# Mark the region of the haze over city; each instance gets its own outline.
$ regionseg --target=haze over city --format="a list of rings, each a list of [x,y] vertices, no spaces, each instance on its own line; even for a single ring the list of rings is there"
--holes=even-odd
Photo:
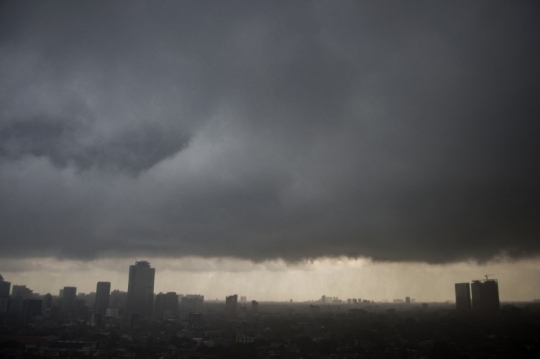
[[[86,293],[95,291],[97,281],[110,281],[113,289],[128,290],[128,268],[137,260],[148,260],[156,270],[155,292],[201,293],[211,300],[237,292],[262,301],[316,300],[323,294],[383,301],[408,296],[424,301],[454,300],[454,283],[481,279],[489,273],[498,279],[501,301],[529,301],[540,298],[539,134],[540,52],[538,6],[534,1],[401,2],[245,1],[1,1],[0,10],[0,275],[13,284],[25,284],[41,295],[71,285]]]

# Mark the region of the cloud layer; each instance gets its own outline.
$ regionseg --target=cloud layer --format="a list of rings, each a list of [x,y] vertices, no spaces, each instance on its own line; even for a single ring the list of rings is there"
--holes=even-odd
[[[280,258],[288,261],[331,256],[369,257],[375,260],[445,262],[473,259],[483,261],[502,254],[515,258],[536,256],[540,251],[539,141],[540,45],[537,7],[533,2],[507,3],[479,2],[441,5],[428,2],[409,4],[273,2],[79,2],[2,3],[0,13],[0,257],[53,256],[85,259],[115,255],[237,257],[256,261]]]

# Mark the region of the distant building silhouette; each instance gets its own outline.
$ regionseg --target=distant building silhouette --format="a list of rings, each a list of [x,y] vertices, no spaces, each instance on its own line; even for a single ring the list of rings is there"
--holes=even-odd
[[[412,303],[411,302],[410,296],[409,298],[408,295],[405,299],[405,303],[408,304]]]
[[[150,267],[150,263],[146,261],[137,261],[134,265],[130,265],[127,300],[127,307],[126,309],[129,322],[132,322],[134,317],[141,318],[147,318],[151,317],[153,310],[153,298],[155,273],[155,269]]]
[[[456,283],[455,286],[456,305],[456,309],[460,311],[471,311],[471,300],[470,285],[467,281],[467,283]]]
[[[182,305],[186,307],[190,307],[192,311],[197,311],[201,307],[204,302],[204,295],[196,294],[187,294],[183,296],[182,296],[180,301]]]
[[[110,294],[111,284],[110,282],[98,282],[96,288],[95,305],[94,310],[95,314],[105,316],[106,312],[109,307]]]
[[[75,317],[77,308],[77,297],[76,293],[77,289],[76,287],[64,287],[62,292],[63,296],[61,299],[61,306],[62,314],[67,317]]]
[[[499,311],[500,307],[499,293],[498,288],[498,281],[494,279],[487,279],[482,281],[478,280],[473,281],[471,285],[472,299],[472,308],[476,313],[486,314],[490,315],[495,314]]]
[[[159,293],[155,298],[155,315],[158,319],[163,320],[171,319],[178,316],[178,295],[174,292],[169,292],[165,294]]]
[[[180,305],[182,316],[187,318],[190,313],[196,313],[201,311],[204,301],[204,295],[194,294],[188,294],[181,297],[180,301]]]
[[[10,291],[11,283],[4,280],[2,276],[0,274],[0,314],[6,313],[8,309],[9,301],[9,295]]]
[[[127,292],[121,291],[116,289],[111,292],[109,302],[109,307],[112,308],[118,308],[120,313],[123,313],[126,307],[127,301]]]
[[[43,311],[45,311],[50,310],[53,306],[53,299],[51,294],[49,293],[48,293],[43,296]]]
[[[164,311],[164,319],[168,319],[170,318],[177,317],[178,315],[178,309],[179,305],[178,300],[178,296],[176,292],[167,292],[164,297],[163,309]]]
[[[12,297],[15,298],[29,299],[31,296],[33,291],[26,287],[26,285],[13,285],[12,292]]]
[[[258,313],[259,303],[257,301],[253,300],[252,299],[251,306],[251,312],[254,314]]]
[[[225,306],[226,315],[230,317],[236,317],[237,311],[238,296],[236,294],[229,296],[226,297],[226,308]]]
[[[0,274],[0,298],[9,298],[11,283],[4,280],[4,279]]]

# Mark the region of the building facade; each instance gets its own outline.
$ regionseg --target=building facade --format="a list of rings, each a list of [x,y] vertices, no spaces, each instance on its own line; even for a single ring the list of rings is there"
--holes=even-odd
[[[94,310],[95,314],[98,314],[104,316],[109,306],[111,283],[109,282],[98,282],[97,285],[96,290],[95,305]]]
[[[77,309],[77,287],[64,287],[62,291],[61,305],[62,313],[65,317],[75,317]]]
[[[226,298],[226,303],[225,307],[226,315],[230,317],[236,317],[237,313],[237,309],[238,297],[235,293],[234,295],[228,296]]]
[[[456,283],[455,286],[456,305],[456,309],[460,311],[470,311],[472,307],[471,306],[471,298],[470,285],[467,281],[467,283]]]
[[[174,292],[168,292],[165,294],[160,292],[155,298],[155,315],[157,319],[164,320],[174,318],[178,316],[178,310],[179,306],[178,299],[178,295]]]
[[[0,274],[0,298],[9,298],[11,283],[4,280],[4,279]]]
[[[472,282],[471,286],[472,298],[472,308],[475,312],[483,314],[491,315],[495,314],[499,311],[500,307],[500,303],[498,285],[498,281],[494,279],[487,279],[482,281],[478,280]]]
[[[155,277],[155,269],[150,267],[150,263],[146,261],[137,261],[135,264],[130,266],[128,288],[126,312],[131,323],[135,316],[140,319],[144,318],[148,318],[152,316],[153,310],[154,283]]]

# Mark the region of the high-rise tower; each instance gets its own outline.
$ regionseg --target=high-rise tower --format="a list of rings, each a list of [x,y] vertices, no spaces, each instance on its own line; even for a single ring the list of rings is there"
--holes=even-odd
[[[472,309],[476,312],[484,314],[494,314],[498,312],[500,308],[500,304],[498,286],[498,281],[495,279],[487,279],[482,281],[478,280],[473,281],[471,285],[472,299]]]
[[[77,288],[75,287],[63,287],[63,296],[61,299],[61,308],[64,316],[71,318],[75,317],[77,313],[77,294],[76,296]]]
[[[130,322],[135,315],[139,318],[147,318],[152,315],[153,307],[154,280],[155,278],[155,269],[150,267],[150,263],[146,261],[137,261],[134,265],[130,265],[128,286],[127,305],[126,309]]]
[[[95,306],[94,313],[104,316],[109,305],[109,301],[111,284],[110,282],[98,282],[97,284],[95,302]]]
[[[230,296],[226,296],[226,308],[225,306],[226,311],[226,315],[230,317],[236,317],[237,312],[237,308],[238,296],[235,294]]]
[[[467,281],[467,283],[456,283],[455,286],[456,305],[456,309],[460,311],[471,311],[471,300],[470,289],[470,285]]]

